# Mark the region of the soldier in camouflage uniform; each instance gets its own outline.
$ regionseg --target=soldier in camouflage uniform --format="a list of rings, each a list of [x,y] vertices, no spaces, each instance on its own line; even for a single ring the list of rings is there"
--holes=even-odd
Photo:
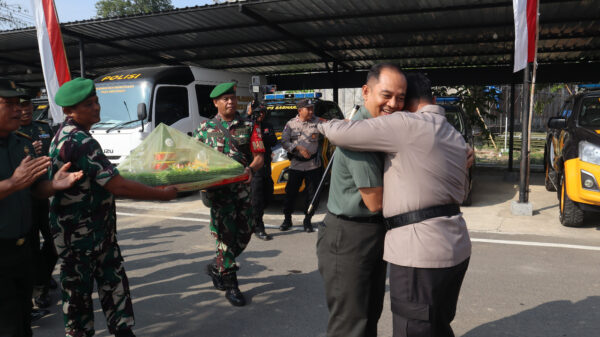
[[[32,240],[33,255],[35,266],[34,301],[38,307],[43,308],[50,306],[49,288],[51,287],[52,273],[58,258],[50,231],[48,214],[49,210],[48,199],[39,199],[33,198],[32,203],[32,219],[33,226],[31,234]],[[35,96],[30,92],[26,91],[27,96],[21,99],[20,107],[21,111],[21,121],[19,131],[30,137],[35,148],[36,155],[41,156],[48,156],[49,149],[53,134],[52,130],[46,121],[33,121],[33,105],[30,99]],[[34,310],[34,318],[41,316],[42,312]],[[40,232],[45,241],[40,249]],[[56,283],[53,282],[53,288],[56,288]]]
[[[217,117],[202,123],[194,134],[195,138],[234,159],[246,167],[246,172],[250,175],[250,179],[244,183],[236,183],[208,191],[207,196],[211,204],[211,212],[210,231],[216,241],[216,256],[215,263],[210,263],[206,268],[206,272],[212,278],[215,289],[227,291],[225,296],[233,306],[245,306],[245,300],[239,289],[236,274],[238,267],[234,259],[240,255],[247,245],[253,232],[253,223],[250,188],[249,184],[253,173],[263,166],[263,160],[264,146],[260,137],[260,133],[255,133],[256,138],[252,140],[253,126],[251,122],[242,118],[236,110],[237,102],[235,91],[235,83],[224,83],[215,87],[210,96],[218,111]]]
[[[51,174],[63,163],[72,162],[72,169],[83,170],[84,178],[70,189],[57,193],[51,203],[50,222],[56,248],[61,261],[60,281],[63,289],[63,308],[66,336],[71,337],[94,336],[92,293],[95,279],[102,308],[106,317],[109,331],[116,336],[134,336],[130,328],[135,324],[128,282],[116,236],[116,213],[114,196],[153,200],[168,200],[176,197],[176,190],[172,188],[161,190],[124,179],[106,157],[97,141],[89,133],[91,126],[99,121],[100,108],[92,80],[78,78],[64,84],[57,93],[55,100],[67,116],[55,136],[50,146]]]

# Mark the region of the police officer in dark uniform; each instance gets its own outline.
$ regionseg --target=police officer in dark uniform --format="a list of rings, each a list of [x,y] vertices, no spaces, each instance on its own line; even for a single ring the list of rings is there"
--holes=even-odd
[[[57,177],[51,182],[44,179],[50,164],[49,158],[44,156],[35,158],[32,157],[34,150],[30,141],[15,132],[20,126],[20,98],[24,95],[17,91],[13,82],[5,79],[0,79],[0,215],[0,275],[0,336],[23,337],[32,336],[31,323],[33,276],[32,253],[30,235],[32,225],[31,216],[31,195],[41,198],[47,198],[57,190],[69,188],[77,179],[81,178],[81,172],[67,173],[68,165],[63,166],[57,173]]]
[[[32,203],[32,224],[31,239],[35,266],[34,297],[35,304],[40,308],[45,308],[51,305],[51,300],[49,294],[49,289],[58,287],[52,278],[52,273],[58,258],[53,242],[49,226],[49,207],[47,199],[39,199],[33,198]],[[22,98],[20,103],[21,117],[19,132],[27,135],[33,143],[34,148],[37,156],[47,156],[53,135],[52,129],[48,123],[44,121],[33,121],[33,105],[31,99],[37,95],[31,90],[20,90],[28,96]],[[34,311],[33,319],[40,317],[40,312]],[[42,247],[40,249],[40,232],[44,240]]]
[[[274,185],[271,175],[271,159],[272,147],[277,144],[277,138],[271,124],[265,121],[267,113],[266,106],[261,104],[252,111],[250,104],[248,110],[248,114],[257,113],[256,120],[260,124],[265,151],[264,158],[264,166],[254,174],[251,182],[252,204],[255,229],[255,235],[260,239],[267,241],[273,238],[266,233],[263,219],[264,211],[268,205],[273,195]]]

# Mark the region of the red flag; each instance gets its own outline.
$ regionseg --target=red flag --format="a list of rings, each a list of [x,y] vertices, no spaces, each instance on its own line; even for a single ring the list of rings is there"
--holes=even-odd
[[[54,123],[59,123],[64,119],[62,109],[54,102],[54,97],[59,87],[71,78],[60,27],[56,10],[53,0],[31,0],[36,26],[40,56],[41,60],[51,113]]]
[[[514,63],[514,73],[526,67],[527,62],[534,62],[536,57],[537,38],[538,0],[513,0],[513,7],[515,27]]]

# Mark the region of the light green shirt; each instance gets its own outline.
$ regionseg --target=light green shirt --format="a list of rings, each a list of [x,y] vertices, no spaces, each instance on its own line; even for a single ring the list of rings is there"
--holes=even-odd
[[[343,149],[339,147],[335,151],[335,155],[333,160],[328,202],[327,207],[330,212],[337,215],[342,215],[350,217],[365,217],[377,214],[369,211],[363,201],[358,188],[364,188],[379,187],[383,186],[383,159],[381,153],[371,152],[357,152]],[[361,107],[352,120],[361,120],[370,118],[371,116],[367,109]]]

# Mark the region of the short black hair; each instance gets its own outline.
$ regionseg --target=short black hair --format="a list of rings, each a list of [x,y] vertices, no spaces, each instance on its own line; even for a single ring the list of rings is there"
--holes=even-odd
[[[418,100],[422,100],[430,102],[433,102],[433,95],[432,91],[431,82],[423,73],[414,72],[406,74],[407,82],[407,88],[406,92],[405,101]]]
[[[368,82],[373,79],[378,80],[381,72],[384,69],[388,69],[396,71],[404,76],[404,72],[400,69],[400,67],[392,63],[379,63],[372,66],[367,74],[366,83],[370,83]]]

